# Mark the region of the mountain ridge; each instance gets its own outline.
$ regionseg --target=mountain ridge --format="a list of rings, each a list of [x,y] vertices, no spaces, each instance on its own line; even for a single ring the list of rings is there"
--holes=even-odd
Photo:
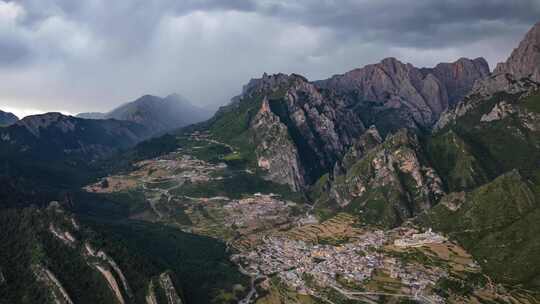
[[[17,116],[12,113],[9,112],[5,112],[0,110],[0,127],[4,126],[8,126],[18,121],[19,119]]]
[[[311,82],[301,75],[280,73],[272,75],[265,74],[260,78],[251,79],[242,89],[242,94],[232,99],[230,104],[221,108],[207,124],[219,134],[226,133],[216,128],[226,128],[227,124],[219,123],[220,117],[228,117],[227,112],[237,112],[228,119],[244,115],[248,122],[229,137],[225,136],[222,140],[230,140],[251,129],[249,137],[256,137],[258,132],[265,135],[260,138],[246,140],[253,145],[248,153],[255,154],[254,158],[269,172],[288,171],[291,167],[296,169],[284,175],[290,178],[280,179],[274,173],[275,181],[287,183],[297,190],[312,184],[326,172],[332,171],[335,164],[346,152],[355,139],[366,130],[368,126],[375,125],[383,137],[404,127],[417,131],[428,129],[436,122],[440,113],[447,108],[450,100],[454,102],[471,89],[476,81],[489,74],[489,68],[485,59],[479,58],[473,60],[462,58],[452,63],[442,63],[433,68],[418,69],[410,64],[405,64],[394,58],[386,58],[381,63],[366,66],[328,79]],[[279,119],[267,123],[283,130],[290,134],[290,140],[283,142],[287,147],[281,146],[281,150],[292,152],[287,155],[280,155],[280,147],[272,147],[270,133],[262,128],[265,124],[255,121],[269,116],[255,116],[264,107]],[[252,132],[251,126],[258,126],[258,131]],[[452,94],[447,93],[447,87],[452,90]],[[432,96],[436,101],[428,103]],[[437,79],[435,74],[439,75],[442,80]],[[275,155],[274,159],[268,155]]]

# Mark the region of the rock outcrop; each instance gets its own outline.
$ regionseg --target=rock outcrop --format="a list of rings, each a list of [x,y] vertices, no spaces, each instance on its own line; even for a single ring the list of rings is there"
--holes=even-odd
[[[183,302],[181,298],[174,285],[170,272],[161,273],[157,279],[152,279],[148,286],[148,291],[145,298],[147,304],[182,304]],[[160,292],[164,295],[165,299],[165,303],[160,303],[158,300],[157,293]]]
[[[103,276],[107,282],[110,288],[114,294],[116,298],[120,304],[124,304],[126,303],[122,294],[119,286],[118,283],[110,269],[107,268],[102,265],[96,263],[95,267]]]
[[[37,280],[43,283],[48,289],[52,298],[53,302],[56,304],[74,304],[69,295],[56,276],[48,269],[44,266],[40,264],[35,264],[32,268]]]
[[[489,113],[485,114],[484,113],[480,119],[481,122],[490,122],[503,119],[514,113],[514,111],[515,111],[511,105],[504,101],[501,102],[496,104]]]
[[[347,170],[349,168],[365,156],[367,152],[384,142],[376,127],[372,126],[355,141],[341,160],[337,162],[335,166],[334,165],[333,175],[336,176],[344,174]]]
[[[85,254],[89,259],[88,264],[92,266],[101,273],[108,283],[109,286],[120,303],[125,303],[124,294],[129,298],[133,298],[133,294],[125,277],[122,271],[115,261],[102,250],[96,251],[87,241],[84,246]],[[121,288],[116,278],[119,278],[122,287]]]
[[[76,241],[77,241],[73,234],[68,231],[64,231],[60,229],[53,224],[51,223],[49,226],[49,230],[54,236],[65,244],[70,246],[74,246]]]
[[[266,97],[263,101],[261,109],[252,121],[251,128],[256,135],[253,139],[256,147],[257,163],[258,167],[264,170],[268,179],[284,184],[288,184],[295,191],[301,190],[305,184],[303,169],[297,149],[289,136],[287,128],[271,110]]]
[[[17,122],[16,125],[23,127],[36,137],[40,137],[41,131],[52,127],[58,129],[62,133],[67,133],[75,130],[75,121],[77,120],[72,119],[68,116],[56,112],[46,113],[47,114],[29,116]]]
[[[159,277],[159,283],[161,287],[164,291],[166,296],[167,302],[167,304],[181,304],[183,303],[179,295],[174,286],[170,273],[166,272],[163,272]]]
[[[148,286],[148,290],[146,295],[145,298],[146,304],[159,304],[157,298],[155,290],[155,288],[153,280],[151,280]]]

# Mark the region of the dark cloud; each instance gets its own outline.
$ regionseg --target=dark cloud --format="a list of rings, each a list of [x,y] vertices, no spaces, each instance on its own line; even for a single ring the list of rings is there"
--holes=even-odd
[[[294,20],[314,26],[321,26],[344,32],[353,39],[355,34],[369,41],[377,41],[408,46],[431,46],[442,47],[465,43],[488,36],[499,34],[529,26],[538,21],[540,14],[540,1],[534,0],[507,1],[503,0],[445,0],[435,1],[429,0],[407,1],[382,0],[374,1],[353,0],[325,1],[297,0],[291,6],[289,1],[268,1],[258,7],[261,12],[274,16]]]
[[[114,0],[30,0],[0,1],[0,107],[48,110],[85,111],[106,110],[145,93],[164,94],[176,91],[203,105],[222,104],[239,91],[244,82],[265,72],[299,72],[314,80],[380,60],[387,56],[394,56],[417,65],[430,65],[463,57],[485,56],[492,65],[506,57],[529,27],[540,19],[540,0],[503,1],[499,0],[417,0],[405,1],[383,0],[183,0]]]

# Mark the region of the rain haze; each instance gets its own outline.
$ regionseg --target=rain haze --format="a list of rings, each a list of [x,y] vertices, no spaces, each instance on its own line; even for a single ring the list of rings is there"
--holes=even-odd
[[[310,0],[288,1],[273,0],[129,1],[20,0],[0,2],[0,109],[13,112],[19,116],[51,111],[75,114],[80,112],[107,111],[144,94],[167,95],[176,91],[200,107],[214,108],[227,103],[250,78],[259,77],[264,73],[299,73],[311,80],[321,79],[391,57],[419,66],[432,66],[439,62],[453,61],[461,57],[485,57],[492,68],[506,57],[540,15],[540,0],[503,1],[499,0],[407,1],[372,0]]]

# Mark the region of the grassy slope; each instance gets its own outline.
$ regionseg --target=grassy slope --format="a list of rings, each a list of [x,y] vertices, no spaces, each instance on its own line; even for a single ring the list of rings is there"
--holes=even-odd
[[[525,175],[532,176],[540,165],[540,132],[531,130],[523,126],[517,114],[512,114],[503,119],[486,123],[480,121],[481,117],[492,109],[495,104],[502,101],[516,105],[519,109],[528,111],[537,107],[536,102],[540,102],[540,94],[536,94],[526,98],[522,98],[518,95],[512,95],[501,93],[483,102],[476,108],[457,120],[455,123],[436,133],[426,143],[428,154],[434,166],[444,179],[450,191],[468,190],[483,184],[505,172],[518,168]]]
[[[209,122],[208,131],[209,129],[211,135],[218,140],[229,144],[237,149],[243,157],[251,163],[254,163],[256,157],[254,153],[255,149],[253,145],[249,128],[252,119],[259,110],[262,102],[262,97],[258,96],[251,98],[245,98],[239,101],[238,104],[231,105],[225,110],[217,113]]]
[[[442,204],[435,207],[427,213],[419,217],[420,221],[426,225],[446,233],[458,241],[469,251],[473,254],[487,272],[500,281],[514,284],[522,283],[535,288],[540,288],[540,254],[540,228],[537,224],[540,220],[540,188],[537,181],[524,179],[517,171],[513,171],[499,177],[493,181],[470,192],[465,195],[465,201],[457,211],[452,211]]]
[[[472,148],[452,130],[432,138],[428,141],[427,148],[428,154],[431,158],[431,161],[438,170],[437,171],[444,179],[445,184],[450,191],[457,191],[465,189],[471,189],[480,184],[483,184],[489,181],[488,175],[483,168],[479,160],[473,155]]]

